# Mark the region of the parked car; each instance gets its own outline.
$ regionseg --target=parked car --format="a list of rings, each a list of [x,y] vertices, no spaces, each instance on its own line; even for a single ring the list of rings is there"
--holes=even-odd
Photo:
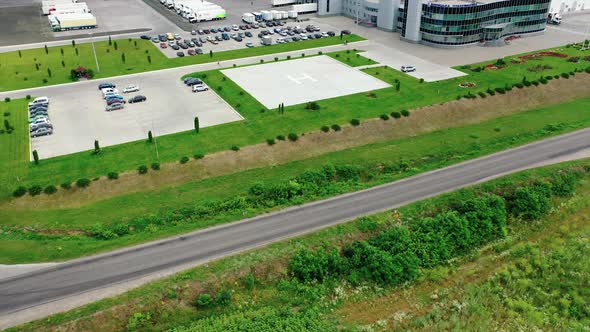
[[[181,34],[174,34],[174,39],[177,40],[181,40],[182,39],[180,35]]]
[[[128,100],[128,103],[136,103],[145,101],[148,99],[144,96],[142,95],[138,95],[133,97]]]
[[[198,33],[194,30],[192,30],[191,33],[191,35],[195,35]]]
[[[190,77],[190,78],[185,79],[184,83],[189,86],[197,85],[199,84],[203,84],[203,81],[201,79],[195,78]]]
[[[218,41],[222,41],[223,39],[221,35],[217,35],[216,37],[215,35],[215,40]]]
[[[205,85],[203,84],[193,85],[192,90],[194,92],[202,92],[207,91],[210,89]]]
[[[200,35],[204,34],[204,30],[201,29],[196,32]]]
[[[152,39],[151,36],[147,35],[141,35],[140,38],[146,40],[150,40]]]
[[[197,45],[192,41],[190,41],[186,44],[190,47],[194,47]]]
[[[170,47],[174,50],[178,50],[181,48],[177,45],[175,44]]]
[[[49,98],[47,97],[38,97],[33,100],[33,101],[28,104],[29,107],[33,106],[42,105],[48,105],[49,103]]]
[[[46,111],[38,111],[30,113],[29,117],[31,118],[35,118],[39,116],[48,117],[48,112]]]
[[[176,53],[177,57],[184,57],[185,55],[183,51],[180,51]]]
[[[98,85],[98,89],[101,90],[107,88],[114,88],[117,86],[114,84],[110,83],[106,82],[108,83],[102,83]]]
[[[161,44],[160,42],[160,48],[164,49],[168,47],[166,43],[162,42]]]
[[[167,40],[166,35],[162,34],[158,35],[158,38],[160,42],[165,42]]]
[[[228,26],[227,26],[222,29],[226,32],[232,31],[230,30],[232,29]]]
[[[217,28],[211,28],[210,31],[212,33],[217,33],[218,32]]]
[[[326,33],[330,36],[335,36],[335,32],[333,31],[329,31]]]
[[[209,34],[210,32],[210,30],[208,29],[204,29],[203,31],[205,34]]]
[[[167,40],[174,40],[175,38],[173,34],[171,33],[166,33],[166,36]]]
[[[41,128],[49,128],[53,129],[53,125],[48,121],[43,121],[39,122],[31,123],[29,126],[31,132],[33,132]]]
[[[127,102],[123,99],[113,98],[108,100],[107,99],[106,104],[108,105],[119,104],[123,104]]]
[[[109,95],[104,99],[108,101],[109,100],[114,99],[123,100],[124,98],[124,97],[118,94],[114,94],[116,95]]]
[[[245,36],[248,37],[253,37],[253,35],[250,31],[246,31],[248,32],[245,32]]]
[[[201,48],[196,48],[195,50],[196,54],[201,55],[203,54],[203,52]]]
[[[401,66],[401,71],[406,73],[409,72],[415,72],[416,70],[416,68],[412,66],[408,65],[405,65]]]
[[[33,116],[29,118],[29,124],[33,123],[37,123],[41,121],[45,121],[45,122],[49,121],[47,114],[44,115],[42,114],[34,116]]]
[[[246,45],[246,47],[250,48],[254,47],[254,44],[250,42],[248,42],[244,45]]]
[[[188,55],[192,56],[196,55],[196,51],[193,49],[189,49],[187,52]]]
[[[112,111],[122,109],[124,108],[124,104],[122,103],[113,103],[115,104],[108,105],[106,106],[105,111],[109,112]]]
[[[123,93],[127,93],[139,91],[139,87],[136,85],[130,85],[126,87],[123,91]]]
[[[53,129],[49,127],[41,127],[32,132],[30,136],[33,138],[47,135],[51,135],[53,131]]]
[[[47,105],[37,105],[29,107],[29,111],[30,113],[38,111],[47,111],[48,107]]]
[[[350,35],[351,33],[351,31],[349,30],[343,30],[340,32],[344,35]]]

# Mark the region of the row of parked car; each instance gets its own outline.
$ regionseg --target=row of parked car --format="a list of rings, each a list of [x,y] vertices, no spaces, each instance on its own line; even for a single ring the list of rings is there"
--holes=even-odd
[[[119,90],[117,89],[115,84],[106,82],[99,84],[98,88],[102,94],[102,98],[106,101],[106,106],[105,111],[110,112],[110,111],[119,110],[124,108],[125,103],[134,103],[146,101],[148,99],[142,95],[137,95],[130,98],[126,101],[124,97],[119,94]],[[122,90],[124,94],[135,92],[137,92],[141,89],[136,85],[129,85]]]
[[[200,79],[198,78],[188,77],[184,79],[184,83],[188,86],[192,88],[192,91],[196,93],[201,92],[208,91],[209,89],[207,85]]]
[[[50,135],[53,133],[53,125],[50,120],[48,111],[49,105],[49,97],[38,97],[28,104],[29,112],[29,121],[30,137],[32,138],[41,136]]]

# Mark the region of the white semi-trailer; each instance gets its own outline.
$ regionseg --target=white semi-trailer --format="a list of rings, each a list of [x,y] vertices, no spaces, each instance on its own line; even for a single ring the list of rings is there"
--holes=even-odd
[[[53,30],[56,31],[60,31],[73,30],[84,29],[97,28],[97,23],[96,19],[91,13],[86,13],[82,14],[75,14],[53,15],[49,15],[49,20]]]
[[[82,2],[81,3],[61,4],[56,5],[51,11],[50,9],[50,15],[78,14],[89,13],[91,12],[86,3]]]
[[[219,7],[218,8],[197,10],[193,13],[191,18],[189,21],[192,23],[196,23],[204,21],[220,20],[225,19],[227,15],[226,11],[223,8]]]
[[[273,14],[269,11],[263,10],[262,12],[261,10],[262,18],[265,21],[272,21],[273,19]]]
[[[282,6],[295,4],[298,2],[295,0],[271,0],[271,6],[276,7],[278,6]]]
[[[291,11],[288,11],[288,17],[294,19],[295,19],[299,16],[298,15],[297,11],[293,10],[289,10]]]
[[[253,12],[251,13],[255,16],[255,20],[257,21],[261,21],[263,20],[262,15],[262,13],[260,12]]]
[[[299,4],[293,5],[292,10],[297,12],[298,14],[301,13],[308,13],[317,12],[318,5],[316,4],[318,3],[308,3],[304,4]]]
[[[44,0],[46,1],[42,1],[42,11],[44,15],[49,15],[50,11],[54,9],[56,5],[77,3],[79,1],[77,0]]]
[[[242,17],[242,20],[246,23],[251,24],[255,22],[255,15],[254,15],[251,13],[244,13]]]

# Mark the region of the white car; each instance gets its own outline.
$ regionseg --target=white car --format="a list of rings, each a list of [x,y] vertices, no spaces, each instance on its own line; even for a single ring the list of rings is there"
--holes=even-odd
[[[193,85],[192,90],[194,92],[201,92],[208,91],[209,89],[206,85],[202,84],[198,84],[200,85]]]
[[[308,38],[306,34],[301,34],[300,36],[301,40],[307,40]]]
[[[416,68],[412,66],[406,65],[402,66],[401,67],[401,71],[405,73],[410,72],[415,72],[416,70]]]
[[[123,91],[123,93],[128,93],[135,92],[139,91],[139,87],[136,85],[130,85],[126,87]]]

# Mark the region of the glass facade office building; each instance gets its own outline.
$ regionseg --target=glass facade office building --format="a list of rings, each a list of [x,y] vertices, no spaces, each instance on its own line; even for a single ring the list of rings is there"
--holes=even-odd
[[[505,0],[497,1],[477,2],[462,4],[457,1],[449,1],[453,4],[441,2],[430,2],[422,5],[421,21],[420,26],[421,41],[425,43],[444,45],[464,45],[484,42],[494,42],[512,35],[520,35],[544,31],[551,0]],[[404,0],[406,5],[409,1],[417,0]],[[401,35],[405,35],[405,29]]]

